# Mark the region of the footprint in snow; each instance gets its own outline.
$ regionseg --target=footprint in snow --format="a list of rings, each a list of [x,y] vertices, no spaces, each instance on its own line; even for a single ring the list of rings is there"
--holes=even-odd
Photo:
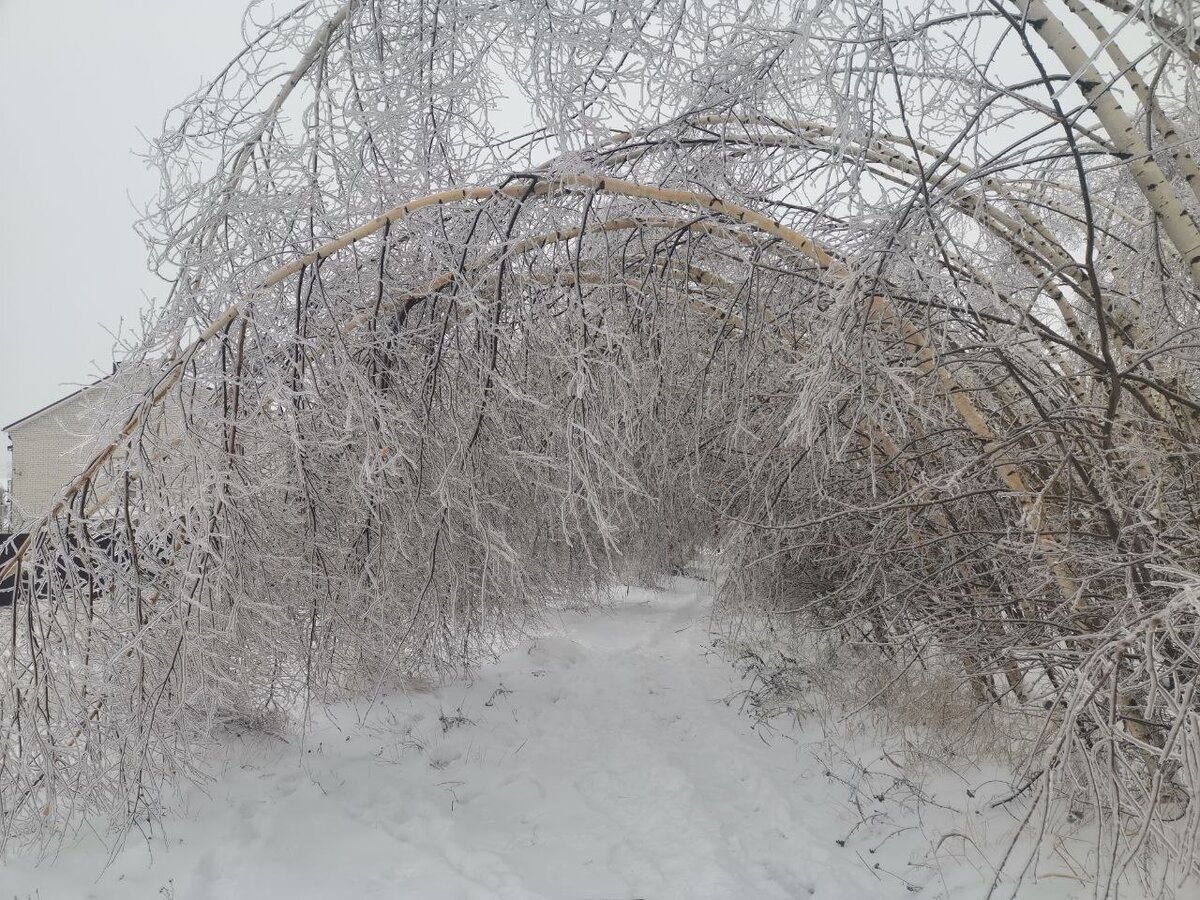
[[[546,668],[554,667],[560,669],[568,668],[581,660],[584,656],[583,650],[578,643],[565,637],[551,636],[539,639],[528,651],[528,656],[541,667]]]

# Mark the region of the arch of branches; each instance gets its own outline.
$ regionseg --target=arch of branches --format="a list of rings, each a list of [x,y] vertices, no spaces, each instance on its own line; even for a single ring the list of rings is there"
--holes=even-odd
[[[307,6],[263,27],[237,65],[183,108],[160,146],[165,199],[148,226],[179,279],[117,377],[126,389],[94,458],[1,576],[16,578],[0,696],[0,815],[6,839],[55,835],[98,813],[130,823],[155,811],[164,786],[190,772],[194,750],[222,721],[269,721],[336,697],[369,695],[413,673],[443,672],[482,659],[564,597],[588,595],[615,579],[665,569],[684,547],[720,552],[719,616],[825,632],[955,672],[983,708],[1008,708],[1027,747],[1032,795],[1085,797],[1106,843],[1106,878],[1152,841],[1174,848],[1175,875],[1193,873],[1200,819],[1200,592],[1196,468],[1200,428],[1198,179],[1186,111],[1168,101],[1191,86],[1196,59],[1187,28],[1120,3],[1066,4],[1100,49],[1091,55],[1050,7],[1033,0],[953,14],[851,16],[852,5],[792,10],[606,5],[603,14],[568,7],[349,3],[323,21]],[[498,60],[569,87],[533,91],[540,126],[514,137],[480,136]],[[987,27],[1033,69],[1028,81],[1002,84],[982,62]],[[246,100],[275,82],[265,58],[306,47],[264,113],[245,121]],[[1114,7],[1150,48],[1132,63],[1091,6]],[[222,158],[217,175],[180,186],[198,158]],[[300,129],[280,124],[287,102],[307,103]],[[651,103],[647,84],[691,84]]]

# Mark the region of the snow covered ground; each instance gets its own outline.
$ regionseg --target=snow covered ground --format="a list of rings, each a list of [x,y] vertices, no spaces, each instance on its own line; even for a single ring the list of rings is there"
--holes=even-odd
[[[370,709],[341,706],[319,721],[309,738],[231,737],[215,780],[147,841],[135,836],[110,861],[101,840],[89,835],[46,862],[17,857],[0,867],[0,898],[86,898],[526,898],[594,900],[745,898],[979,897],[991,878],[980,852],[997,855],[1010,814],[987,810],[990,793],[955,776],[924,787],[929,801],[919,808],[897,802],[891,788],[879,791],[878,809],[863,808],[863,793],[848,788],[858,761],[842,772],[829,768],[819,726],[766,730],[738,710],[739,676],[715,650],[706,626],[711,597],[706,582],[677,578],[671,591],[628,590],[610,610],[562,615],[561,627],[508,653],[469,682],[382,698]],[[1020,898],[1090,896],[1085,884],[1053,874],[1021,889]],[[873,784],[899,785],[869,741],[861,750]]]

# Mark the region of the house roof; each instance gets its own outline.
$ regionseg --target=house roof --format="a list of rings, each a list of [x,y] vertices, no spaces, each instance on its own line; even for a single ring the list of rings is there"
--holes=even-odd
[[[113,375],[108,375],[90,384],[82,386],[76,390],[4,426],[3,430],[8,431],[29,421],[58,406],[111,379]]]

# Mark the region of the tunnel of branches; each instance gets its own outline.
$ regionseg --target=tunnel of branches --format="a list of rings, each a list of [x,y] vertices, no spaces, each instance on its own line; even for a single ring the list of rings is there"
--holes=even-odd
[[[880,38],[897,22],[859,23],[858,42],[833,42],[814,17],[798,47],[749,27],[700,54],[683,5],[674,32],[643,27],[627,48],[596,18],[565,7],[556,22],[603,59],[580,97],[539,95],[544,125],[513,142],[481,137],[469,86],[489,79],[471,36],[511,27],[513,65],[551,74],[559,46],[533,34],[543,7],[349,5],[321,25],[299,15],[264,27],[257,52],[291,53],[292,77],[256,84],[266,114],[244,117],[245,84],[227,75],[179,109],[161,143],[165,199],[148,220],[160,262],[184,274],[127,350],[94,459],[4,572],[18,581],[7,619],[0,713],[0,809],[7,839],[58,834],[97,812],[129,822],[156,811],[163,787],[191,771],[194,751],[225,721],[272,723],[311,706],[478,664],[561,603],[705,559],[714,568],[719,625],[851,642],[898,664],[918,660],[956,677],[981,709],[1008,709],[1031,743],[1028,778],[1043,793],[1081,791],[1128,855],[1150,839],[1174,843],[1187,869],[1200,827],[1199,525],[1198,204],[1186,109],[1118,93],[1042,3],[990,4],[1008,40],[1037,62],[1008,144],[981,150],[982,122],[1018,94],[1010,85],[990,95],[955,60],[981,51],[964,38],[935,52],[930,30],[976,28],[972,18],[929,19],[905,41]],[[619,133],[599,113],[632,102],[618,61],[647,50],[645,84],[680,84]],[[851,111],[833,102],[838,68],[866,71],[864,52],[880,70]],[[395,50],[440,16],[454,39],[416,61]],[[919,92],[977,111],[929,122]],[[1164,40],[1163,65],[1194,76],[1195,52]],[[1103,24],[1078,2],[1073,25],[1103,42]],[[918,63],[951,72],[932,87],[911,87]],[[199,157],[224,161],[212,177],[185,181]],[[275,125],[290,103],[305,107],[301,129]],[[906,116],[871,115],[886,94]],[[421,114],[369,115],[404,100]]]

